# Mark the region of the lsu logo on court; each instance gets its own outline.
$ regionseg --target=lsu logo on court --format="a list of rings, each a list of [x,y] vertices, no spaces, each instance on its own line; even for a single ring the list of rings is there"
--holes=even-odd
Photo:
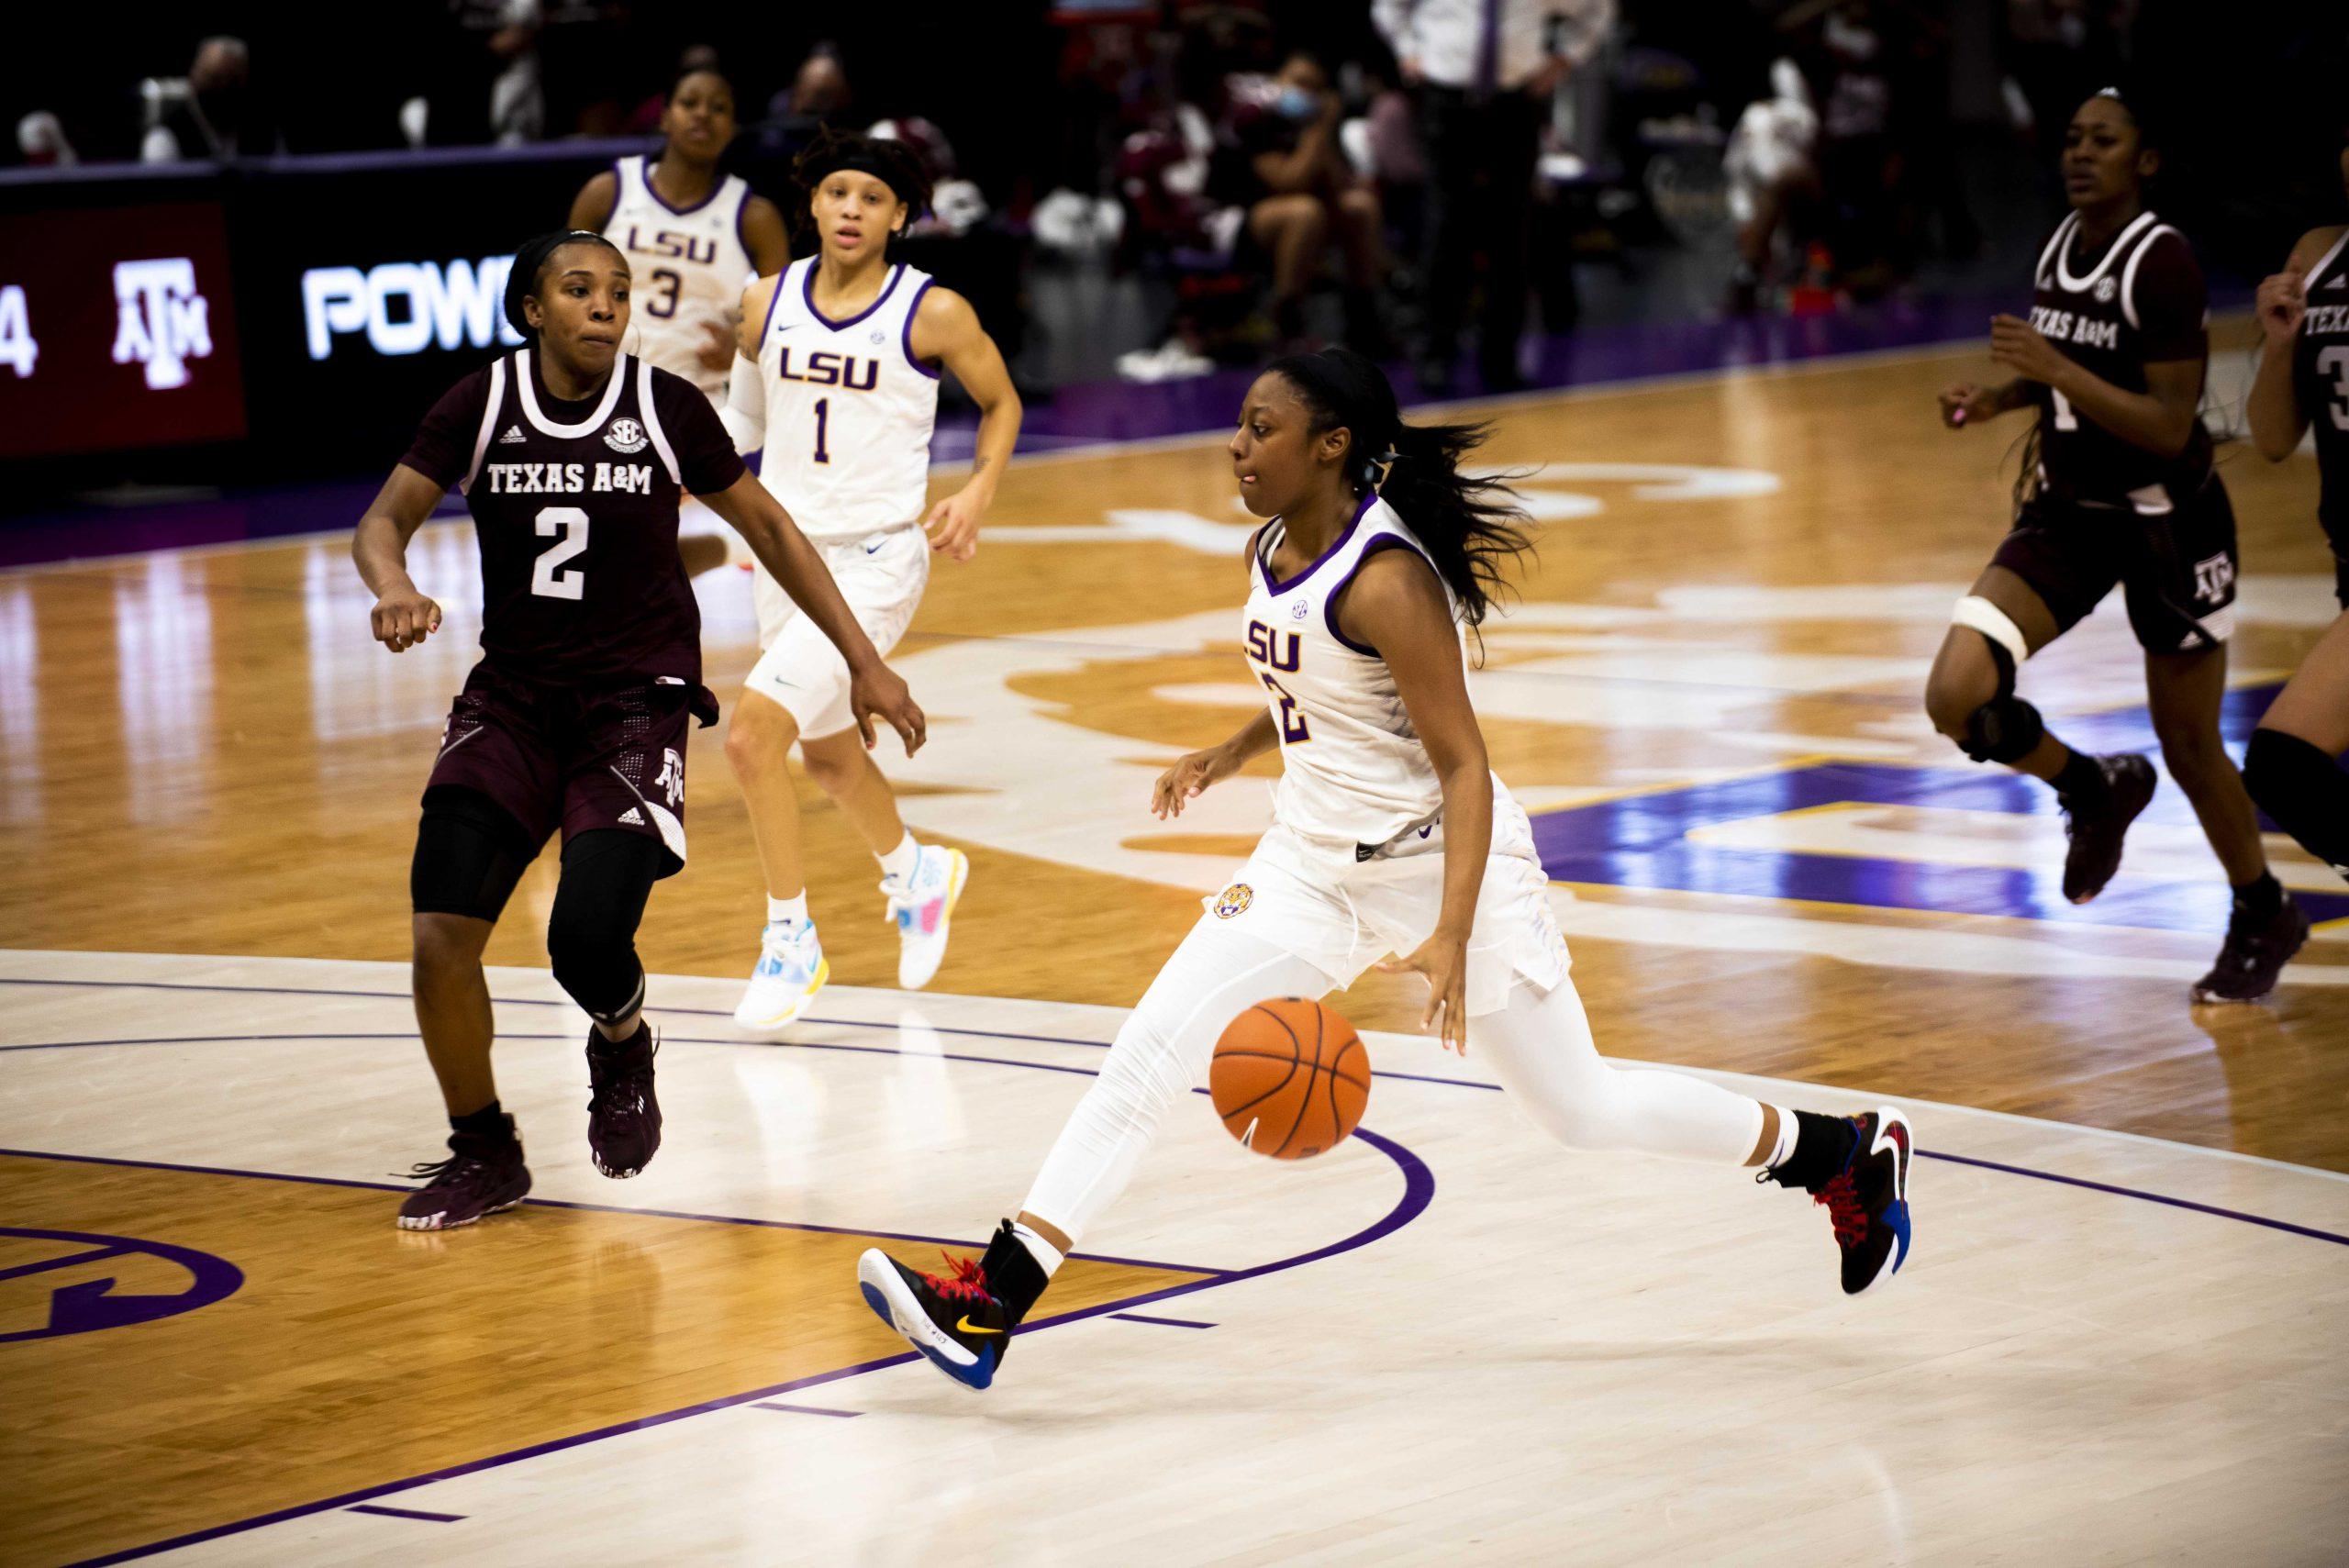
[[[1217,897],[1212,908],[1216,917],[1222,919],[1230,919],[1244,912],[1252,904],[1252,889],[1246,884],[1235,883],[1225,889]]]

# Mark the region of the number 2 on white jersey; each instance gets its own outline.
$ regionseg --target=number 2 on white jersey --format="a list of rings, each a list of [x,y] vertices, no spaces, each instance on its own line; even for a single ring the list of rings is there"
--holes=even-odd
[[[589,515],[581,507],[555,506],[540,509],[535,520],[536,532],[542,537],[562,536],[537,558],[532,573],[531,591],[534,595],[577,601],[584,597],[584,568],[564,572],[562,564],[583,553],[588,546]]]

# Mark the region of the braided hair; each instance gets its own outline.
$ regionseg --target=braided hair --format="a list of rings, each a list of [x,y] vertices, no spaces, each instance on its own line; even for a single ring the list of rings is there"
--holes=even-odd
[[[1491,428],[1485,423],[1407,424],[1402,420],[1392,386],[1376,363],[1350,349],[1335,347],[1276,359],[1266,369],[1286,380],[1311,416],[1313,434],[1341,427],[1350,432],[1349,477],[1359,491],[1375,490],[1407,522],[1458,602],[1465,623],[1478,627],[1508,586],[1503,566],[1532,547],[1522,525],[1528,520],[1513,492],[1496,479],[1462,473],[1460,461],[1486,439]]]

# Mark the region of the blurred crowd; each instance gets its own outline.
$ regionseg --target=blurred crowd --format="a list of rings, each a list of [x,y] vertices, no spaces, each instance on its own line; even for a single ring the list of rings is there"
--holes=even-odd
[[[731,161],[766,194],[781,197],[789,158],[820,126],[882,127],[917,147],[940,187],[918,239],[1016,351],[1022,279],[1033,269],[1082,261],[1142,275],[1166,308],[1161,329],[1120,365],[1138,379],[1183,374],[1276,348],[1341,339],[1382,357],[1409,357],[1431,392],[1472,364],[1485,387],[1516,385],[1529,320],[1556,333],[1576,320],[1576,262],[1616,264],[1658,244],[1707,258],[1720,309],[1813,311],[1896,290],[1931,257],[1968,258],[1983,244],[1955,128],[2026,150],[2050,183],[2064,124],[2081,97],[2123,72],[2162,0],[994,0],[986,6],[879,8],[797,18],[801,41],[776,48],[782,24],[746,3],[637,7],[613,0],[408,0],[361,72],[340,37],[259,24],[209,33],[168,63],[103,49],[6,84],[22,162],[229,160],[287,152],[507,144],[654,133],[667,84],[686,66],[715,65],[734,80],[743,134]]]

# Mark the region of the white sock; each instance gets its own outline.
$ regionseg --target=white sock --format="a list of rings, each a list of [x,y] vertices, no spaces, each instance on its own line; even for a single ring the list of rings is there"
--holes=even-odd
[[[919,847],[908,830],[896,848],[876,857],[883,869],[885,879],[893,880],[902,884],[909,884],[918,867]]]
[[[1771,1108],[1777,1117],[1776,1137],[1773,1149],[1763,1162],[1765,1169],[1776,1169],[1790,1158],[1795,1150],[1798,1135],[1798,1121],[1792,1110],[1773,1105]]]
[[[805,889],[801,894],[786,899],[774,897],[771,895],[766,898],[768,922],[797,926],[811,924]]]
[[[1014,1236],[1030,1254],[1049,1280],[1064,1260],[1064,1255],[1044,1240],[1033,1229],[1025,1224],[1015,1221],[1011,1229]]]

